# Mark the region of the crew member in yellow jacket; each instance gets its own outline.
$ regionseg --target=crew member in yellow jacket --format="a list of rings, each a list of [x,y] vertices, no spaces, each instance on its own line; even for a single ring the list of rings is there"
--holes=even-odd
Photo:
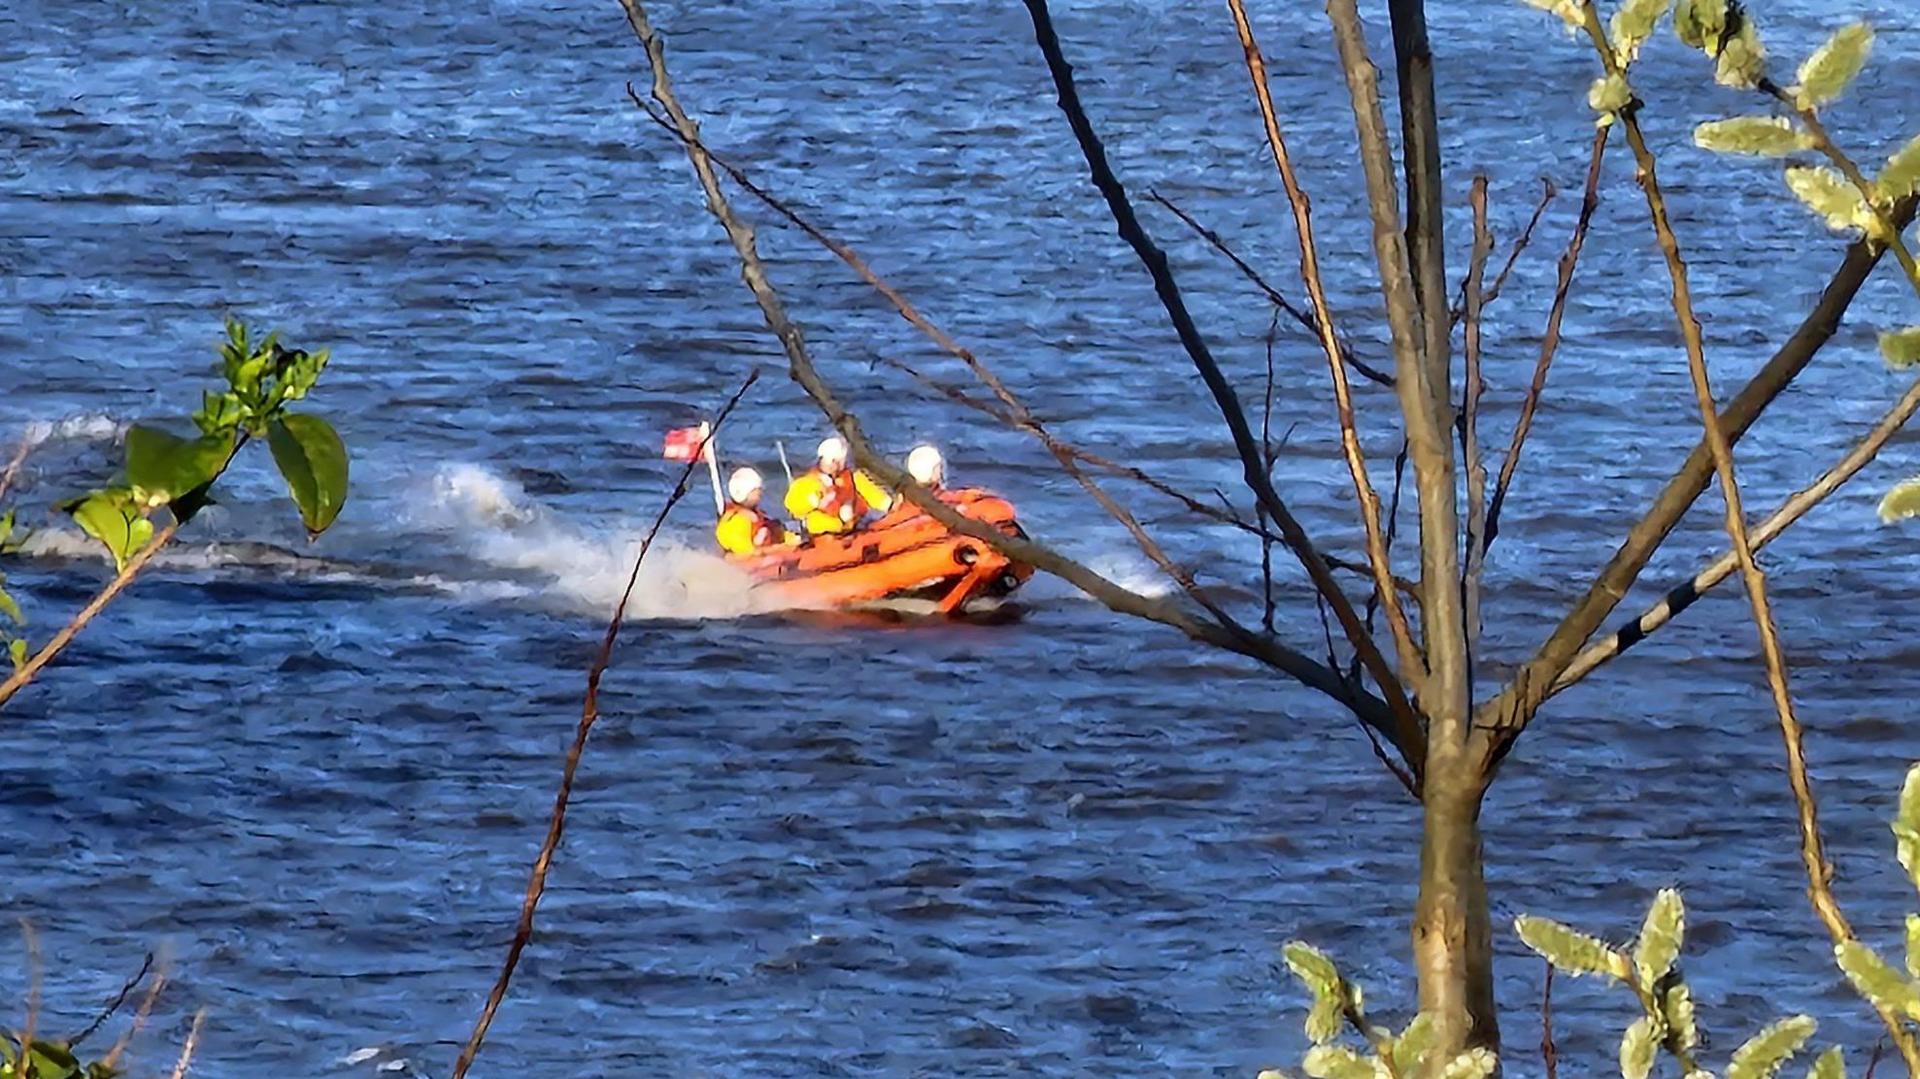
[[[784,503],[790,515],[798,519],[810,535],[839,534],[859,529],[869,512],[885,513],[891,506],[894,499],[863,471],[849,468],[847,442],[837,436],[824,439],[817,447],[817,466],[793,480],[786,493]]]
[[[767,548],[798,545],[799,538],[791,534],[779,520],[763,512],[759,507],[763,491],[763,479],[757,471],[748,466],[734,471],[729,477],[727,485],[728,501],[720,516],[715,529],[716,537],[723,550],[732,555],[749,555]]]

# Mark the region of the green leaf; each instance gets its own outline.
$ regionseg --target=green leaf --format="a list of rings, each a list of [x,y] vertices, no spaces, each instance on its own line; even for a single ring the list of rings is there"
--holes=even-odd
[[[1902,1013],[1920,1019],[1920,987],[1890,966],[1871,948],[1857,941],[1850,940],[1836,947],[1836,960],[1840,968],[1859,993],[1880,1010]]]
[[[1920,914],[1908,914],[1905,926],[1906,964],[1909,974],[1920,980]]]
[[[1681,949],[1684,932],[1684,904],[1678,892],[1670,888],[1660,890],[1650,907],[1634,950],[1634,960],[1641,987],[1651,989],[1670,971]]]
[[[1813,1034],[1817,1025],[1813,1019],[1803,1014],[1779,1021],[1765,1028],[1735,1051],[1726,1071],[1726,1079],[1772,1079],[1781,1067]]]
[[[1583,25],[1584,19],[1581,10],[1579,0],[1525,0],[1531,6],[1562,18],[1569,28],[1577,28]]]
[[[1900,370],[1920,364],[1920,326],[1880,333],[1878,338],[1880,350],[1887,365],[1894,370]]]
[[[1695,142],[1700,148],[1715,152],[1748,154],[1760,156],[1782,156],[1811,148],[1811,139],[1803,134],[1786,118],[1774,117],[1748,116],[1700,124],[1695,130]]]
[[[0,614],[4,615],[17,625],[23,625],[27,622],[23,611],[16,600],[4,587],[0,587]]]
[[[1681,0],[1676,10],[1674,23],[1677,36],[1690,47],[1704,51],[1710,56],[1717,52],[1728,23],[1727,0]]]
[[[202,407],[191,418],[204,435],[232,435],[246,418],[248,410],[238,397],[230,392],[215,394],[203,391]]]
[[[1875,181],[1883,198],[1894,199],[1913,194],[1920,186],[1920,136],[1916,136],[1891,157]]]
[[[117,570],[124,570],[131,557],[146,545],[153,535],[153,523],[141,515],[129,492],[118,488],[94,493],[64,504],[62,508],[72,515],[82,530],[105,546],[114,559]]]
[[[8,643],[8,652],[13,666],[16,671],[24,667],[27,661],[28,644],[24,639],[16,638]]]
[[[1649,1079],[1656,1059],[1661,1031],[1652,1017],[1643,1015],[1632,1023],[1624,1033],[1619,1050],[1619,1063],[1623,1079]]]
[[[1338,995],[1339,986],[1343,980],[1334,962],[1323,952],[1304,942],[1294,941],[1283,946],[1283,958],[1294,975],[1317,997]]]
[[[1907,871],[1916,889],[1920,889],[1920,764],[1910,768],[1905,778],[1892,828],[1896,837],[1896,852],[1899,862]],[[1908,516],[1920,511],[1909,505]],[[1916,493],[1909,501],[1920,500],[1920,493]],[[1905,486],[1920,484],[1920,481],[1909,481]],[[1881,509],[1885,517],[1885,502]]]
[[[1685,982],[1675,979],[1661,997],[1661,1009],[1667,1030],[1664,1042],[1671,1050],[1690,1051],[1700,1043],[1695,1008],[1690,989]]]
[[[1405,1031],[1393,1042],[1391,1053],[1395,1073],[1402,1076],[1411,1076],[1416,1073],[1419,1064],[1432,1048],[1434,1039],[1434,1029],[1431,1013],[1421,1011],[1409,1024]]]
[[[1717,54],[1715,79],[1721,85],[1742,89],[1753,89],[1765,74],[1765,62],[1766,52],[1751,16],[1743,13],[1738,20],[1738,27],[1723,37]]]
[[[1317,1079],[1375,1079],[1377,1072],[1373,1062],[1349,1048],[1329,1045],[1319,1045],[1310,1049],[1303,1059],[1302,1067],[1308,1075]]]
[[[332,524],[344,504],[348,493],[349,465],[346,447],[331,425],[319,417],[306,414],[289,414],[271,424],[268,435],[272,455],[289,488],[310,537],[316,537]]]
[[[1454,1058],[1441,1073],[1440,1079],[1489,1079],[1498,1068],[1498,1057],[1491,1051],[1484,1048],[1476,1048],[1467,1051]]]
[[[304,399],[314,387],[329,361],[330,353],[326,349],[315,352],[297,351],[287,353],[288,363],[279,380],[279,400],[290,402]]]
[[[1824,167],[1796,166],[1785,170],[1786,183],[1803,204],[1825,220],[1830,228],[1840,231],[1866,228],[1872,216],[1858,190],[1838,173]]]
[[[1627,958],[1604,942],[1549,919],[1523,915],[1515,920],[1516,931],[1526,945],[1544,957],[1557,969],[1570,974],[1607,974],[1624,981],[1629,977],[1629,968]]]
[[[1870,51],[1874,37],[1871,27],[1862,21],[1837,30],[1798,70],[1799,85],[1792,89],[1797,107],[1804,109],[1817,108],[1839,97],[1860,72]]]
[[[1305,1022],[1305,1032],[1314,1045],[1332,1041],[1338,1034],[1342,1026],[1343,1012],[1340,999],[1333,996],[1317,996],[1309,1010]]]
[[[1633,92],[1625,77],[1619,74],[1610,74],[1595,80],[1590,86],[1588,100],[1590,107],[1601,115],[1597,125],[1604,127],[1611,124],[1615,116],[1633,101]]]
[[[1843,1051],[1839,1046],[1829,1048],[1818,1057],[1810,1069],[1807,1079],[1846,1079]]]
[[[1613,16],[1610,25],[1612,45],[1621,65],[1629,65],[1637,59],[1641,47],[1673,4],[1671,0],[1624,0]]]
[[[183,524],[204,505],[204,497],[187,497],[200,494],[223,470],[232,453],[233,442],[228,436],[208,435],[189,441],[157,428],[137,425],[130,428],[126,436],[127,474],[130,484],[146,494],[148,505],[173,504],[175,515]]]
[[[1883,524],[1890,524],[1900,520],[1920,516],[1920,476],[1898,484],[1885,495],[1878,506],[1878,514]]]

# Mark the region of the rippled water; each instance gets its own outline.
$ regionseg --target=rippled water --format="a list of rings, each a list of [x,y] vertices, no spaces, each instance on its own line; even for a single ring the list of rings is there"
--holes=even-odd
[[[0,908],[42,931],[51,1026],[75,1027],[155,946],[177,974],[143,1050],[154,1067],[206,1006],[202,1075],[369,1074],[379,1061],[444,1075],[498,963],[577,709],[582,674],[630,549],[669,481],[656,438],[716,403],[755,364],[780,367],[676,148],[630,110],[621,83],[645,73],[615,4],[66,5],[22,0],[0,14],[0,431],[70,420],[33,459],[23,497],[38,506],[110,470],[117,424],[186,412],[225,310],[337,352],[319,398],[355,447],[355,497],[334,532],[308,549],[261,459],[244,464],[220,506],[0,722]],[[1276,968],[1277,944],[1297,935],[1334,949],[1388,1007],[1404,1004],[1415,815],[1326,700],[1037,581],[1016,624],[873,626],[748,616],[742,587],[705,554],[703,511],[690,501],[651,567],[613,672],[537,937],[482,1061],[482,1074],[1243,1073],[1297,1056],[1299,997]],[[1199,490],[1237,490],[1229,450],[1140,273],[1087,186],[1018,4],[662,3],[676,74],[712,140],[831,225],[1009,377],[1064,434]],[[1832,972],[1804,901],[1778,747],[1739,598],[1729,591],[1553,706],[1509,763],[1486,813],[1499,913],[1547,912],[1626,936],[1654,887],[1684,883],[1695,917],[1688,967],[1721,1048],[1773,1013],[1804,1007],[1863,1054],[1874,1029]],[[1615,156],[1565,343],[1491,570],[1490,647],[1506,663],[1529,650],[1694,437],[1691,397],[1629,165]],[[1873,498],[1920,457],[1910,436],[1770,553],[1844,901],[1882,944],[1912,904],[1882,823],[1907,760],[1920,666],[1916,534],[1873,525]],[[1058,14],[1086,94],[1128,184],[1178,199],[1291,289],[1294,244],[1223,8],[1100,0]],[[1663,42],[1641,78],[1723,386],[1756,367],[1810,304],[1839,246],[1789,201],[1769,164],[1717,164],[1685,145],[1691,122],[1751,107]],[[761,241],[830,373],[888,448],[936,438],[964,477],[1009,493],[1037,534],[1125,579],[1151,586],[1150,568],[1033,444],[955,412],[873,361],[892,356],[960,377],[835,263],[768,221]],[[1457,214],[1472,170],[1489,172],[1502,245],[1529,211],[1540,174],[1577,191],[1589,129],[1584,51],[1523,5],[1476,0],[1433,11]],[[1383,357],[1347,114],[1317,6],[1267,5],[1260,25],[1347,329],[1365,355]],[[1817,474],[1897,393],[1871,338],[1911,303],[1883,273],[1828,351],[1741,450],[1756,509]],[[1879,57],[1838,130],[1876,158],[1916,112],[1920,40],[1902,3],[1757,2],[1778,52],[1795,60],[1825,25],[1862,8],[1882,26]],[[1358,550],[1313,342],[1282,328],[1276,410],[1287,491],[1323,543]],[[1563,195],[1489,320],[1490,443],[1504,444],[1578,199]],[[1244,396],[1259,394],[1267,311],[1244,282],[1155,208],[1148,217]],[[1143,493],[1134,501],[1178,556],[1254,609],[1256,551]],[[102,579],[73,538],[48,532],[10,570],[44,631]],[[795,386],[769,378],[728,435],[728,449],[769,466],[774,438],[806,445],[821,428]],[[1562,1049],[1604,1072],[1626,1003],[1578,986],[1560,997]],[[1539,966],[1504,942],[1501,989],[1518,1067],[1528,1071]],[[1636,599],[1718,550],[1711,495]],[[1321,633],[1293,572],[1279,582],[1286,636],[1311,648]],[[1373,459],[1391,454],[1390,400],[1362,390]]]

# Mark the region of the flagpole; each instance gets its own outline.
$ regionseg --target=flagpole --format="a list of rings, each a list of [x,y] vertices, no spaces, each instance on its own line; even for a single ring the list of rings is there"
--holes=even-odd
[[[703,420],[700,426],[700,434],[702,442],[702,453],[708,465],[717,513],[725,513],[725,499],[717,462],[717,456],[712,434],[711,425]]]

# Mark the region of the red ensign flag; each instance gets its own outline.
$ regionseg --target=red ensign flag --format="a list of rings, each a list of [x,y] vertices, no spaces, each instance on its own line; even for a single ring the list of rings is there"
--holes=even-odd
[[[663,456],[669,460],[692,461],[699,457],[703,442],[702,428],[699,426],[669,429],[664,437]]]

